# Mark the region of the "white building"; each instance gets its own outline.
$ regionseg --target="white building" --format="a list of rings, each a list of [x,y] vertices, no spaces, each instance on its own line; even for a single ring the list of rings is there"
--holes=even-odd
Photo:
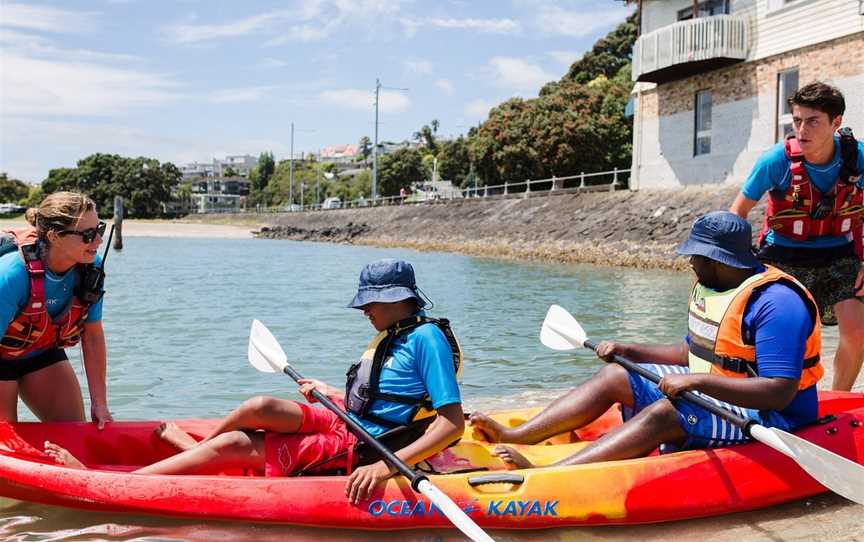
[[[214,159],[215,172],[216,176],[226,176],[226,172],[231,168],[238,175],[244,177],[248,177],[250,171],[258,165],[258,158],[250,155],[228,155],[224,160]]]
[[[633,67],[635,111],[631,189],[743,181],[759,155],[789,132],[792,119],[785,100],[802,85],[818,80],[837,86],[847,98],[844,125],[852,127],[859,139],[864,138],[864,0],[699,0],[697,18],[693,18],[694,0],[640,0],[639,5],[640,36],[633,51]]]

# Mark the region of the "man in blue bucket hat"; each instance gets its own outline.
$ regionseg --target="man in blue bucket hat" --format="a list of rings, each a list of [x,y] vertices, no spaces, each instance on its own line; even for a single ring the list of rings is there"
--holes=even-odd
[[[348,306],[362,310],[378,333],[349,371],[346,389],[339,389],[314,379],[300,379],[300,391],[311,404],[313,390],[317,390],[342,407],[372,435],[378,437],[406,464],[413,465],[442,450],[460,437],[465,429],[457,376],[462,362],[461,350],[447,320],[429,318],[422,309],[427,304],[416,285],[413,267],[405,261],[386,259],[370,263],[363,268],[356,294]],[[296,401],[261,396],[247,400],[225,418],[213,432],[199,443],[174,425],[165,426],[156,434],[182,451],[174,456],[136,471],[141,474],[204,474],[239,468],[258,470],[269,476],[285,476],[305,473],[350,472],[345,495],[355,504],[369,496],[376,485],[395,473],[385,462],[358,445],[358,439],[333,412]],[[46,452],[58,462],[73,467],[86,468],[67,451],[51,443],[46,443]]]
[[[612,362],[530,420],[513,428],[505,428],[482,413],[473,413],[470,420],[476,431],[491,442],[534,444],[561,432],[579,429],[597,419],[613,405],[620,402],[625,423],[558,464],[575,464],[640,457],[659,447],[678,449],[730,446],[750,440],[742,429],[690,402],[675,399],[686,390],[714,397],[718,405],[753,419],[761,425],[792,431],[817,419],[816,383],[823,373],[819,358],[821,336],[816,305],[808,291],[789,275],[773,267],[761,265],[751,250],[751,227],[745,220],[729,212],[711,212],[697,219],[677,253],[688,256],[697,280],[689,299],[689,333],[684,341],[670,345],[625,344],[611,341],[599,342],[596,352],[600,358],[610,362],[616,353],[663,377],[658,385]],[[526,458],[507,445],[495,449],[504,460],[522,468],[533,466]]]

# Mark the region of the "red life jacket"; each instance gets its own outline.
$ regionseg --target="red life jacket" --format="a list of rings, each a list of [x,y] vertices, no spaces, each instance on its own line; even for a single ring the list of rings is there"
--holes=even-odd
[[[37,350],[73,346],[79,342],[88,313],[89,305],[82,302],[74,295],[68,305],[58,317],[52,319],[47,311],[45,295],[45,264],[40,258],[36,242],[38,238],[34,229],[9,230],[5,233],[14,237],[28,273],[30,284],[30,296],[27,304],[9,325],[0,341],[0,359],[16,359]]]
[[[842,128],[840,132],[840,139],[842,163],[839,177],[830,191],[823,194],[811,181],[804,165],[804,155],[796,138],[792,134],[785,139],[785,153],[790,162],[791,179],[789,188],[784,192],[773,190],[769,192],[765,221],[760,234],[761,245],[769,229],[780,235],[799,241],[803,241],[824,235],[845,236],[854,244],[855,251],[859,258],[864,259],[864,190],[856,185],[862,173],[857,171],[858,146],[850,128]]]

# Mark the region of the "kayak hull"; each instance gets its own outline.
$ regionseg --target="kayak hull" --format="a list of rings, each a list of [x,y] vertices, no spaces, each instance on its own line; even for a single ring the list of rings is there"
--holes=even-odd
[[[450,527],[450,523],[437,509],[411,490],[405,478],[397,477],[376,489],[371,498],[355,506],[345,500],[345,476],[273,478],[232,473],[210,476],[167,476],[130,474],[129,470],[173,454],[174,450],[151,434],[159,422],[114,422],[100,432],[90,423],[32,423],[0,424],[0,496],[51,505],[102,511],[355,529],[388,529]],[[468,513],[481,527],[527,529],[565,526],[648,523],[670,521],[750,510],[810,496],[827,491],[788,458],[761,444],[753,443],[724,449],[698,450],[597,464],[525,470],[433,475],[429,479]],[[859,463],[864,463],[864,394],[825,393],[820,395],[822,414],[834,414],[833,420],[804,429],[799,436]],[[577,435],[566,435],[540,446],[522,448],[554,460],[585,444],[565,442],[602,433],[620,421],[612,411]],[[491,446],[471,441],[468,434],[463,442],[443,453],[450,465],[480,465],[499,470],[503,465],[489,453]],[[67,448],[94,470],[77,470],[55,465],[39,451],[47,438]],[[204,435],[215,422],[211,420],[184,420],[176,423],[194,435]],[[523,477],[508,481],[475,485],[492,474]],[[517,420],[531,414],[517,411],[501,414],[499,419]]]

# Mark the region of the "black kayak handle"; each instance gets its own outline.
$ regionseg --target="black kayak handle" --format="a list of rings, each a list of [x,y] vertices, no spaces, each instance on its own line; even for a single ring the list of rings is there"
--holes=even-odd
[[[469,485],[473,487],[489,484],[506,483],[519,485],[524,483],[525,479],[524,475],[512,473],[493,473],[470,477],[468,480]]]

